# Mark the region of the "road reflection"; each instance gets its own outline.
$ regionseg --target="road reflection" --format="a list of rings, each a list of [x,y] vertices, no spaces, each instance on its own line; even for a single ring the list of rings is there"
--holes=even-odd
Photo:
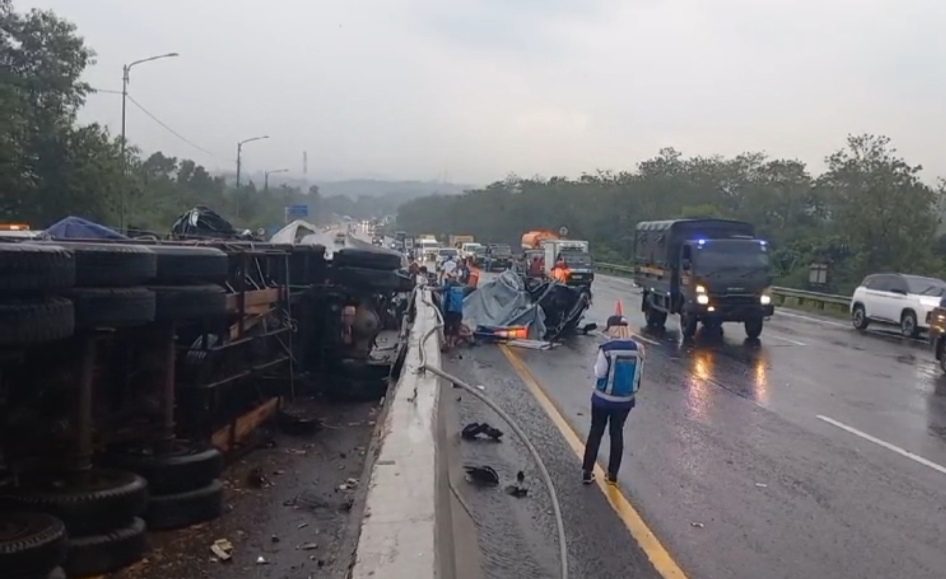
[[[686,362],[689,371],[688,390],[688,400],[695,413],[700,417],[705,417],[712,393],[710,387],[715,386],[747,399],[752,400],[762,405],[767,405],[770,399],[771,387],[769,376],[770,365],[768,355],[758,342],[728,343],[720,338],[714,337],[710,339],[701,339],[689,344],[681,344],[679,351],[682,360]]]

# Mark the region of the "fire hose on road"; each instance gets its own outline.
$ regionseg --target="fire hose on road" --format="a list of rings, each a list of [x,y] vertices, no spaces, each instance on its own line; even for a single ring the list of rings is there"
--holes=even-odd
[[[420,290],[423,302],[437,312],[438,323],[423,336],[418,346],[421,359],[420,372],[428,371],[464,390],[485,404],[509,425],[526,447],[535,460],[543,480],[549,492],[557,529],[560,556],[561,578],[568,579],[568,566],[566,541],[563,518],[556,491],[550,475],[536,448],[514,418],[509,415],[487,396],[474,387],[458,378],[432,366],[428,366],[424,352],[424,346],[429,337],[443,328],[443,319],[438,308],[430,302],[428,294]]]

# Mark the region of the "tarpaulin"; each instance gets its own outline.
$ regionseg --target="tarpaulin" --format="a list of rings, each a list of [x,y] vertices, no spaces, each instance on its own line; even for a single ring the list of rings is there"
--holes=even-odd
[[[297,244],[304,243],[304,239],[308,236],[319,233],[319,229],[316,225],[300,219],[290,223],[278,231],[271,237],[270,242],[276,244]]]
[[[522,279],[512,271],[505,271],[493,280],[481,284],[479,288],[467,296],[464,301],[464,321],[468,327],[525,325],[529,326],[529,337],[540,340],[546,335],[545,316],[542,308],[535,304],[524,286]]]
[[[127,239],[127,237],[107,227],[79,217],[69,216],[55,223],[46,229],[43,236],[50,239]]]

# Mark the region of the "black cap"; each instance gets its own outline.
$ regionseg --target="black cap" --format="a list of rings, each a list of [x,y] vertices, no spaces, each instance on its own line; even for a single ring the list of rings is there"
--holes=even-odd
[[[617,315],[611,315],[607,320],[606,325],[606,329],[617,326],[628,326],[628,322],[623,316]]]

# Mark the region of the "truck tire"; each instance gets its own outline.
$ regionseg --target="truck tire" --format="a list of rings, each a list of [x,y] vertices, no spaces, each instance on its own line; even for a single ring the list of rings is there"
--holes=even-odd
[[[852,311],[852,324],[854,328],[860,331],[864,331],[868,328],[870,321],[866,314],[865,307],[861,304],[856,304]]]
[[[53,516],[45,514],[8,512],[0,515],[0,576],[11,579],[31,579],[44,577],[64,561],[66,553],[66,532],[64,524]]]
[[[64,567],[70,577],[84,577],[105,574],[129,565],[141,559],[147,549],[146,527],[142,519],[135,517],[126,525],[98,534],[70,538],[68,545],[68,553]]]
[[[691,340],[695,335],[697,330],[698,320],[694,315],[683,312],[680,312],[679,316],[680,332],[684,340]]]
[[[127,525],[132,518],[142,513],[147,503],[147,482],[141,477],[130,472],[97,468],[82,472],[55,474],[40,474],[22,477],[20,486],[16,488],[0,488],[0,507],[46,512],[59,518],[64,522],[70,535],[77,536],[87,534],[101,533],[116,527]]]
[[[217,248],[197,246],[184,246],[159,245],[149,247],[156,255],[156,271],[155,280],[157,284],[168,285],[205,283],[225,283],[229,275],[229,262],[227,254]]]
[[[145,288],[74,288],[63,293],[73,301],[75,312],[75,323],[77,328],[94,328],[98,327],[111,328],[131,327],[145,324],[155,320],[155,294]]]
[[[189,320],[225,317],[228,313],[227,298],[226,292],[222,287],[215,285],[194,285],[192,286],[148,286],[150,290],[154,292],[156,299],[155,320],[160,321]]]
[[[0,346],[18,346],[44,343],[73,336],[75,326],[74,307],[70,300],[62,298],[50,298],[45,300],[13,300],[0,302]]]
[[[36,245],[24,243],[0,244],[0,293],[30,292],[71,287],[75,282],[75,260],[73,254],[61,247],[52,245]]]
[[[139,285],[153,278],[156,273],[156,255],[148,247],[126,244],[96,243],[68,243],[60,242],[59,245],[75,255],[76,285],[83,287],[109,286],[114,287]]]
[[[350,286],[355,289],[368,289],[376,291],[397,291],[402,292],[411,291],[414,286],[414,282],[409,275],[396,271],[388,271],[371,268],[361,267],[346,266],[334,268],[332,277],[336,283],[345,286]]]
[[[754,317],[746,320],[744,322],[745,331],[748,338],[752,340],[758,339],[762,332],[764,324],[763,317]]]
[[[224,463],[222,454],[213,447],[178,440],[170,451],[160,454],[155,453],[147,446],[127,448],[109,454],[106,459],[109,465],[135,472],[147,480],[151,494],[179,493],[206,486],[219,476],[223,470]]]
[[[176,529],[211,520],[220,516],[223,511],[223,486],[219,480],[214,480],[209,485],[190,491],[173,494],[156,495],[151,497],[145,517],[150,528],[155,530]]]
[[[402,259],[400,254],[387,250],[375,248],[345,248],[334,253],[333,260],[336,266],[353,266],[366,269],[385,270],[395,270],[400,268]]]
[[[660,329],[664,328],[666,322],[667,314],[666,312],[659,310],[649,304],[645,304],[645,310],[644,310],[646,325],[649,329]]]
[[[900,323],[901,333],[904,337],[913,338],[919,337],[920,329],[917,323],[916,313],[911,310],[905,310],[902,314]]]

